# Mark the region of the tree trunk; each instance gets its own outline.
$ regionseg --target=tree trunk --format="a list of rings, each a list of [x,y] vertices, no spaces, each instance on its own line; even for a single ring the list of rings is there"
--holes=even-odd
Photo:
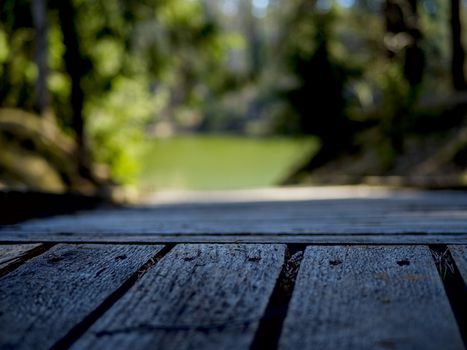
[[[86,178],[92,178],[90,171],[90,162],[89,158],[85,132],[85,124],[83,116],[84,97],[84,93],[81,86],[83,77],[86,73],[86,60],[83,55],[80,48],[78,33],[74,16],[76,11],[73,7],[72,0],[61,0],[56,2],[58,9],[60,23],[63,35],[64,44],[66,48],[64,55],[65,66],[68,74],[71,80],[71,95],[70,99],[72,111],[72,124],[76,137],[76,145],[77,165],[79,173]]]
[[[450,20],[451,30],[452,59],[452,64],[451,69],[452,79],[453,85],[456,90],[465,90],[467,87],[464,71],[465,53],[463,46],[462,39],[461,13],[460,8],[460,0],[451,0],[451,16]]]
[[[425,66],[425,56],[423,50],[421,49],[420,42],[423,36],[418,21],[417,4],[417,0],[386,0],[383,8],[386,28],[386,32],[384,40],[388,57],[393,58],[401,54],[404,54],[404,75],[410,85],[414,88],[420,84],[422,80]]]
[[[260,39],[258,34],[257,21],[253,12],[252,0],[242,0],[239,5],[240,5],[240,10],[239,12],[243,22],[244,30],[245,37],[247,38],[248,49],[248,74],[250,79],[254,80],[258,76],[260,68],[260,56],[261,50],[260,46],[261,44]]]
[[[38,70],[38,74],[36,82],[36,93],[35,110],[41,115],[45,114],[49,106],[49,95],[47,85],[47,77],[48,73],[47,60],[48,45],[47,40],[47,15],[46,0],[33,0],[32,5],[32,16],[35,29],[35,59]]]

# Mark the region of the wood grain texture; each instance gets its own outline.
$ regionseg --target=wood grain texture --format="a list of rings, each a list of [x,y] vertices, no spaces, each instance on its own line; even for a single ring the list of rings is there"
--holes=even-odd
[[[98,306],[101,302],[162,248],[158,246],[146,246],[58,245],[41,255],[31,260],[0,280],[0,349],[48,349],[75,325]]]
[[[424,247],[324,247],[307,247],[301,266],[280,341],[279,349],[460,349],[465,349],[442,284],[428,248]]]
[[[465,284],[467,285],[467,246],[463,245],[459,245],[455,246],[451,245],[449,249],[459,271],[463,279]]]
[[[248,349],[280,272],[284,259],[285,246],[281,245],[178,245],[122,297],[71,349],[139,349],[149,348],[160,349]]]
[[[40,244],[12,244],[8,245],[0,245],[0,269],[5,267],[8,265],[17,261],[29,251],[35,248],[39,247]]]

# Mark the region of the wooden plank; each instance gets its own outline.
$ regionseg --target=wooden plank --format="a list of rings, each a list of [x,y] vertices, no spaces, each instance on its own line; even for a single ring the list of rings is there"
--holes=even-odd
[[[465,245],[456,245],[458,246],[449,245],[449,250],[463,279],[465,284],[467,285],[467,246]]]
[[[9,265],[18,261],[22,257],[29,251],[40,246],[40,244],[10,244],[6,245],[0,245],[0,270],[8,265]]]
[[[465,349],[442,284],[430,253],[427,247],[325,247],[307,247],[301,266],[280,341],[279,349]]]
[[[60,245],[31,260],[0,280],[0,349],[48,349],[102,302],[147,261],[163,247],[159,246],[146,246]]]
[[[0,229],[1,234],[14,235],[18,238],[31,238],[31,233],[43,235],[75,235],[91,237],[95,235],[119,235],[216,234],[329,234],[354,234],[358,235],[371,233],[386,234],[404,233],[409,234],[421,233],[430,234],[456,233],[467,234],[467,197],[466,193],[444,192],[422,192],[409,195],[400,195],[396,194],[379,197],[318,200],[229,203],[210,203],[158,205],[121,209],[105,209],[38,220],[32,220],[18,225],[6,226]]]
[[[281,245],[181,245],[177,246],[151,270],[99,320],[89,330],[71,349],[157,348],[167,349],[248,349],[278,277],[284,260],[285,246]]]
[[[353,244],[404,245],[449,244],[451,245],[467,244],[467,235],[463,234],[413,235],[393,234],[377,235],[379,234],[357,235],[313,234],[198,234],[151,234],[141,235],[137,234],[131,235],[97,234],[92,236],[77,234],[69,235],[47,234],[31,234],[27,236],[19,238],[15,235],[2,235],[0,239],[0,243],[23,243],[27,242],[72,243],[94,243],[111,244],[119,243],[154,244],[177,243],[275,243],[279,244],[290,243],[315,244]]]
[[[162,217],[154,210],[153,215],[133,213],[125,210],[113,213],[93,212],[75,218],[71,217],[39,220],[1,229],[2,236],[6,234],[14,235],[18,238],[31,237],[31,233],[45,235],[53,234],[68,235],[83,235],[91,237],[96,234],[132,235],[151,234],[165,235],[170,234],[287,234],[366,234],[370,233],[387,234],[403,233],[408,234],[442,234],[446,232],[457,234],[467,234],[467,207],[465,211],[465,218],[454,218],[447,213],[441,214],[431,213],[421,214],[416,218],[403,218],[404,213],[400,212],[392,218],[379,218],[363,217],[357,218],[352,215],[347,218],[337,212],[333,207],[329,207],[329,211],[334,212],[335,216],[323,219],[318,213],[303,219],[280,217],[278,213],[272,212],[263,217],[257,211],[257,217],[249,219],[243,217],[244,211],[236,211],[236,218],[227,220],[212,220],[218,215],[214,212],[207,211],[202,215],[193,217],[188,215],[172,222]],[[371,205],[366,209],[371,212]]]

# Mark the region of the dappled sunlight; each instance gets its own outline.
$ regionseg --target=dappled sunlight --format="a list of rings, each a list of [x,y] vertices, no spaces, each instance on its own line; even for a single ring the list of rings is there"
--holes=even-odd
[[[361,186],[330,186],[308,187],[301,186],[293,187],[269,188],[262,188],[242,190],[216,191],[193,191],[181,190],[163,191],[147,196],[143,197],[143,203],[155,205],[193,203],[223,203],[278,202],[307,201],[332,200],[343,199],[377,199],[400,198],[415,198],[423,194],[419,191],[415,190],[397,190],[394,188],[359,185]]]
[[[467,105],[464,44],[466,8],[461,0],[386,0],[366,1],[344,0],[182,0],[115,3],[83,0],[17,2],[6,0],[0,6],[0,143],[5,152],[0,163],[0,183],[2,187],[49,191],[70,191],[114,198],[138,198],[138,194],[168,190],[217,190],[305,184],[312,185],[361,184],[439,188],[466,187],[467,135],[465,131]]]
[[[462,349],[467,343],[466,283],[467,277],[467,80],[466,72],[467,0],[0,0],[0,349],[36,350],[59,349],[250,349]]]

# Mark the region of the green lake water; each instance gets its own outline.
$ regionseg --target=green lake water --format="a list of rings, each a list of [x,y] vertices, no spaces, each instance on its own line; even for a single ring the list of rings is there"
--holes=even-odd
[[[147,191],[154,191],[170,189],[209,190],[235,189],[272,186],[277,184],[293,169],[313,154],[317,148],[317,142],[311,138],[253,138],[226,136],[180,136],[172,138],[148,140],[143,152],[142,167],[138,182],[141,188]]]

